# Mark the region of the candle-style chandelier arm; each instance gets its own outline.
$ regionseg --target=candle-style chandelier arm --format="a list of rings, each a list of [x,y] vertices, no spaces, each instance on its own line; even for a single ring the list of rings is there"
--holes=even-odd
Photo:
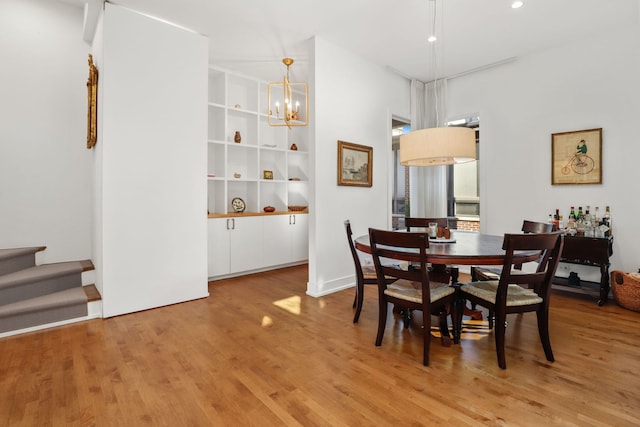
[[[290,82],[290,66],[293,64],[294,60],[290,58],[284,58],[283,61],[287,68],[286,74],[281,82],[268,83],[268,124],[271,126],[287,126],[291,128],[294,126],[304,126],[308,125],[308,88],[306,83]]]

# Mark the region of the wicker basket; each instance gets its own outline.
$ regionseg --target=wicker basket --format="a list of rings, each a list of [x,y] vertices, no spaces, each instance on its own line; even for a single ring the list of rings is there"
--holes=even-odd
[[[307,208],[307,206],[295,205],[289,205],[288,208],[289,211],[296,212],[301,212],[306,210]]]
[[[611,272],[611,285],[615,301],[622,307],[633,311],[640,312],[640,274],[636,273],[625,273],[617,270]]]

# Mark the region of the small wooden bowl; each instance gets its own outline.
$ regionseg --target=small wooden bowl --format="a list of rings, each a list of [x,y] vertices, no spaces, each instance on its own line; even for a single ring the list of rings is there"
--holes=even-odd
[[[275,207],[271,206],[267,206],[263,208],[263,211],[266,212],[273,212],[275,211]]]

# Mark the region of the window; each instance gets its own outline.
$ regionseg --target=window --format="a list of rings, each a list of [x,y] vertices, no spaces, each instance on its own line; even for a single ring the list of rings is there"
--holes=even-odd
[[[478,166],[479,162],[479,116],[471,116],[465,118],[448,122],[447,126],[457,126],[468,127],[474,130],[476,134],[476,161],[462,164],[447,166],[447,215],[458,219],[456,228],[468,230],[479,231],[479,216],[480,210]],[[404,217],[410,214],[409,210],[410,200],[409,168],[401,165],[399,158],[399,136],[412,130],[407,122],[394,119],[392,125],[392,152],[394,167],[392,189],[392,224],[394,229],[404,228]]]
[[[467,127],[473,129],[476,135],[476,161],[462,164],[448,166],[448,194],[447,207],[448,215],[466,219],[479,220],[479,183],[478,174],[479,152],[478,148],[479,142],[479,116],[473,116],[448,122],[447,126]]]
[[[399,147],[399,136],[410,131],[410,127],[408,123],[394,119],[392,121],[392,155],[394,167],[392,187],[392,225],[393,229],[397,229],[404,228],[404,219],[407,213],[407,206],[409,195],[409,174],[408,168],[400,164]]]

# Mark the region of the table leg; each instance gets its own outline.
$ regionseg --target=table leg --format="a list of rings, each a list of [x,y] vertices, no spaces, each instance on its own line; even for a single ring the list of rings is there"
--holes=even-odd
[[[600,267],[601,274],[600,289],[600,294],[598,304],[599,306],[603,306],[607,301],[610,287],[609,278],[609,269],[607,264],[601,264]]]

